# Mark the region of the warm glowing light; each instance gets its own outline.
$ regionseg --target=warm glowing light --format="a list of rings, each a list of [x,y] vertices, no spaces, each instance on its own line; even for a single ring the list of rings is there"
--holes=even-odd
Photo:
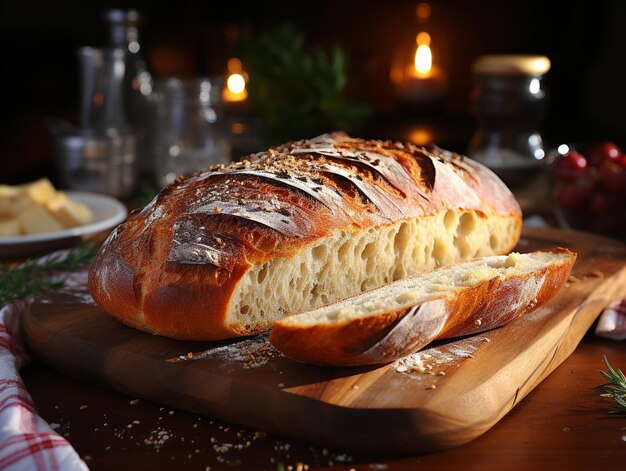
[[[237,94],[242,93],[245,89],[245,78],[240,74],[236,73],[230,75],[227,80],[227,86],[229,90],[233,93]]]
[[[432,53],[429,46],[424,44],[419,46],[416,51],[414,65],[417,72],[418,76],[427,76],[430,72],[432,68]]]
[[[430,48],[431,36],[426,32],[419,32],[416,37],[416,42],[418,46],[415,55],[414,66],[418,76],[423,77],[429,76],[432,68],[432,52]]]
[[[231,132],[236,135],[240,135],[244,133],[246,129],[246,126],[242,123],[238,122],[231,124]]]
[[[427,129],[421,129],[417,128],[410,132],[409,138],[410,142],[411,142],[419,146],[422,146],[431,142],[433,142],[433,134]]]
[[[241,60],[235,57],[228,59],[227,66],[228,76],[226,82],[226,86],[223,90],[222,94],[223,98],[226,102],[241,102],[247,99],[248,95],[246,88],[246,84],[249,79],[248,74],[243,70],[243,66]]]
[[[416,37],[416,42],[418,46],[423,45],[430,46],[431,39],[430,35],[426,32],[420,32]]]
[[[245,100],[248,96],[246,88],[247,74],[241,70],[241,62],[235,58],[229,60],[227,67],[231,73],[228,77],[226,82],[226,86],[223,91],[223,97],[225,101],[232,102],[237,102]],[[238,72],[231,72],[234,70],[238,70]]]
[[[437,103],[443,98],[447,82],[447,75],[440,65],[439,49],[436,49],[437,56],[434,62],[433,51],[431,47],[431,37],[429,33],[422,30],[415,36],[416,46],[414,50],[414,60],[409,63],[404,62],[405,56],[400,60],[392,62],[390,73],[390,79],[395,86],[399,97],[404,101],[431,103]],[[432,133],[427,130],[419,129],[412,132],[411,141],[420,144],[432,142]]]
[[[424,2],[422,2],[417,5],[416,10],[416,14],[419,20],[425,21],[428,20],[431,14],[431,7],[428,3]]]
[[[396,84],[396,85],[401,83],[403,79],[404,75],[404,70],[402,64],[397,61],[395,62],[397,63],[392,63],[392,66],[390,70],[390,79],[392,83]]]
[[[241,61],[237,58],[232,58],[228,60],[227,65],[227,69],[229,73],[234,74],[240,73],[242,70],[242,65]]]

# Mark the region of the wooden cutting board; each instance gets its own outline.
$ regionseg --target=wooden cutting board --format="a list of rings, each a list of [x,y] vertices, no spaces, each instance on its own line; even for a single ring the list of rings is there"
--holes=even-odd
[[[112,319],[83,294],[58,294],[34,304],[23,320],[25,340],[38,358],[72,377],[109,386],[132,395],[228,421],[339,448],[375,452],[408,453],[431,451],[462,445],[484,433],[570,355],[603,308],[611,301],[626,296],[626,247],[612,240],[577,232],[531,229],[525,231],[517,250],[526,251],[564,246],[580,254],[567,286],[544,307],[500,329],[446,343],[438,343],[394,363],[379,367],[332,368],[304,365],[293,362],[277,353],[263,336],[224,342],[184,342],[162,338],[131,329]]]

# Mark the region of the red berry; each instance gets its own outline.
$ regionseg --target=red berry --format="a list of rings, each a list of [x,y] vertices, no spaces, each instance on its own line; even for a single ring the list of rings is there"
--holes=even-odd
[[[605,161],[600,168],[600,172],[602,184],[609,192],[622,195],[626,193],[626,166],[624,166],[615,162]]]
[[[598,192],[592,197],[590,205],[590,209],[592,213],[599,214],[611,214],[615,209],[619,207],[620,202],[620,198],[618,196],[604,192]]]
[[[593,195],[597,186],[598,180],[597,173],[590,168],[580,173],[575,183],[578,187],[585,191],[588,198],[591,198]]]
[[[583,155],[576,151],[573,150],[557,158],[554,162],[554,171],[556,178],[563,182],[575,182],[584,172],[588,165],[587,161]]]
[[[562,186],[557,192],[556,197],[556,201],[558,205],[564,208],[582,208],[588,199],[589,195],[588,189],[579,186],[573,183]]]
[[[592,166],[599,167],[606,161],[617,161],[622,157],[622,153],[615,143],[608,141],[590,145],[586,153],[587,158]]]

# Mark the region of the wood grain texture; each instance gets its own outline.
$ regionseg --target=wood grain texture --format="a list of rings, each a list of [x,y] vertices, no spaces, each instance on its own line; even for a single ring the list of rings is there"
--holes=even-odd
[[[571,280],[561,293],[540,309],[502,328],[474,336],[431,346],[405,359],[382,367],[334,368],[301,365],[285,358],[271,348],[264,337],[226,342],[182,342],[153,336],[128,328],[108,316],[96,306],[69,295],[62,295],[34,304],[24,319],[25,338],[36,356],[70,376],[107,385],[132,395],[237,423],[342,448],[374,452],[413,453],[450,448],[470,441],[489,429],[571,353],[604,306],[616,298],[626,296],[626,247],[611,240],[581,233],[552,230],[526,230],[517,250],[528,251],[563,246],[579,253]]]

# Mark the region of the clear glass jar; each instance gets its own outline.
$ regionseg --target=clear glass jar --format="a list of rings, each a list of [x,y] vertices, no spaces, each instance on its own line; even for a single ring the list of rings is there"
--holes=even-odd
[[[486,165],[502,178],[504,182],[511,186],[517,186],[526,183],[537,174],[543,165],[546,154],[540,130],[546,110],[546,94],[542,80],[550,67],[549,58],[542,56],[527,56],[507,55],[505,56],[481,56],[474,63],[475,84],[472,95],[472,109],[476,122],[476,127],[467,151],[468,156]]]
[[[178,175],[188,175],[214,164],[227,163],[231,160],[231,147],[227,129],[224,122],[221,96],[224,80],[203,78],[195,79],[167,78],[156,82],[157,118],[155,140],[155,171],[157,183],[162,186],[172,183]]]

